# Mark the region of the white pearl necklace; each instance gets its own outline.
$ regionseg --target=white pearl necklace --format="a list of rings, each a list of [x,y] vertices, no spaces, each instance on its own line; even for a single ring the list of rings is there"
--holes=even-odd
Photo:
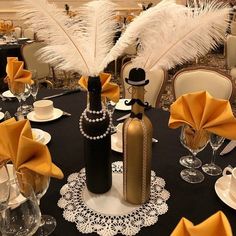
[[[107,110],[103,109],[99,111],[97,111],[89,110],[87,107],[82,114],[79,121],[79,127],[80,131],[85,138],[92,140],[97,140],[102,139],[108,135],[110,131],[112,122],[112,117],[110,113],[108,113],[109,117],[109,124],[106,130],[103,134],[96,136],[90,136],[84,132],[83,128],[82,123],[83,118],[87,121],[91,123],[100,122],[104,120],[105,120],[106,116],[106,111]],[[86,113],[89,112],[87,113],[98,114],[103,114],[103,116],[101,118],[91,119],[88,118]]]

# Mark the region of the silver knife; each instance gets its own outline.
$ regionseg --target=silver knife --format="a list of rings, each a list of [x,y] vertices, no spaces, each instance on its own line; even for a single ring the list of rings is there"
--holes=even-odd
[[[80,92],[81,91],[80,87],[79,89],[71,90],[62,92],[57,94],[44,97],[41,99],[48,99],[57,97],[62,96],[67,94],[71,94],[76,92]]]
[[[127,114],[117,119],[117,121],[121,121],[124,120],[130,116],[130,113]]]
[[[236,140],[231,140],[225,147],[221,152],[220,154],[221,156],[226,154],[232,151],[236,146]]]

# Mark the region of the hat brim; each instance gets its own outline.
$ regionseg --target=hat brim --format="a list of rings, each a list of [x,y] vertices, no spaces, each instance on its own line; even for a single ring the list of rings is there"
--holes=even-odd
[[[130,84],[128,85],[139,86],[144,86],[148,84],[149,82],[149,80],[141,81],[142,83],[135,82],[131,81],[127,78],[125,78],[126,83]]]

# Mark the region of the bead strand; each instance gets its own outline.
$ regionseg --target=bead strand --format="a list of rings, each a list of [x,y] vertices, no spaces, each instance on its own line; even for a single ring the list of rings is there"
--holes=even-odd
[[[82,122],[83,118],[89,122],[92,123],[96,122],[100,122],[100,119],[102,119],[101,117],[98,121],[96,120],[97,121],[92,120],[94,121],[89,121],[90,119],[87,120],[85,117],[85,116],[87,109],[85,109],[85,110],[82,114],[79,121],[79,127],[80,131],[85,138],[92,140],[98,140],[106,137],[109,133],[111,129],[112,119],[112,117],[110,113],[108,113],[109,117],[109,124],[106,130],[103,134],[96,136],[90,136],[84,132]],[[106,112],[105,111],[101,110],[99,114],[101,114],[104,112],[104,113],[106,116]],[[99,113],[92,113],[94,114],[98,114]]]
[[[106,111],[104,110],[96,111],[92,111],[88,109],[84,109],[86,110],[82,113],[82,115],[85,119],[86,121],[91,122],[100,122],[104,120],[105,120],[106,116]],[[88,112],[92,114],[102,114],[104,115],[100,118],[98,118],[92,119],[88,118],[86,112]]]

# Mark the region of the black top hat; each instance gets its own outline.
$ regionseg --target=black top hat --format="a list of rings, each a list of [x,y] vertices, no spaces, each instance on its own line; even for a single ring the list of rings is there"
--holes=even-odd
[[[149,82],[149,80],[145,80],[145,71],[141,68],[134,68],[130,70],[129,74],[129,78],[125,78],[126,83],[127,83],[134,86],[144,86],[148,84]]]

